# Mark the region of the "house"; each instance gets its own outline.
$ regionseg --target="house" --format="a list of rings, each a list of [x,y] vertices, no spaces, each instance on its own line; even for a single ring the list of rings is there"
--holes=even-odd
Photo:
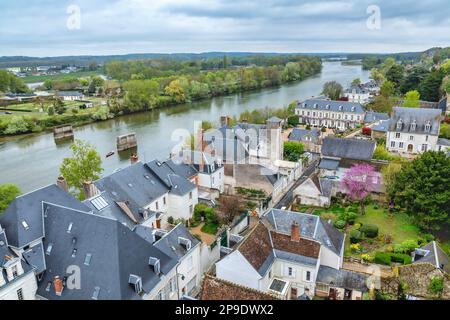
[[[88,202],[88,206],[94,211],[120,220],[132,227],[137,224],[142,224],[152,227],[162,219],[166,220],[170,217],[187,220],[191,218],[195,207],[198,202],[198,189],[195,184],[174,172],[166,162],[155,160],[148,163],[138,162],[130,166],[117,171],[112,174],[92,183],[87,189],[86,197]],[[100,195],[104,201],[112,205],[110,206],[95,208],[96,199]]]
[[[38,282],[36,297],[40,299],[59,300],[124,300],[147,299],[178,299],[178,281],[176,271],[177,261],[143,239],[117,220],[96,215],[84,204],[77,200],[57,185],[51,185],[16,198],[0,218],[1,223],[8,237],[8,246],[15,254],[32,267]]]
[[[309,130],[297,128],[294,128],[288,137],[289,141],[301,142],[304,146],[305,151],[313,153],[321,153],[321,146],[322,142],[320,130],[314,129]]]
[[[365,124],[375,123],[379,123],[382,121],[386,121],[390,119],[389,114],[387,113],[382,113],[370,111],[369,111],[367,112],[366,112],[364,120]]]
[[[435,151],[441,151],[445,152],[450,151],[450,139],[438,138],[436,147]]]
[[[372,138],[375,139],[386,137],[389,126],[389,124],[390,120],[382,120],[375,124],[371,127],[372,133]]]
[[[344,97],[348,98],[348,101],[354,103],[366,104],[366,103],[370,102],[370,100],[372,96],[372,92],[365,88],[364,85],[352,85],[351,87],[344,92]]]
[[[78,91],[59,91],[57,94],[58,97],[64,101],[81,101],[85,99],[85,98],[84,94]]]
[[[294,112],[299,116],[299,122],[316,127],[320,127],[335,128],[343,131],[350,128],[353,128],[364,123],[365,111],[363,107],[360,103],[347,102],[343,101],[334,101],[323,99],[309,99],[298,103]]]
[[[33,267],[25,262],[10,249],[8,243],[5,230],[4,231],[0,224],[0,300],[34,300],[37,289],[37,283]]]
[[[327,297],[332,300],[362,300],[364,293],[368,292],[368,288],[367,284],[368,276],[366,275],[342,269],[338,270],[325,266],[320,266],[316,282],[316,295],[320,297]]]
[[[202,286],[202,292],[201,290],[200,300],[238,300],[242,301],[245,300],[249,301],[266,300],[275,300],[278,298],[274,295],[270,294],[250,288],[246,287],[227,281],[214,277],[208,274],[205,274]]]
[[[235,250],[216,263],[216,272],[217,278],[267,293],[275,295],[281,299],[297,299],[304,295],[311,297],[315,295],[317,277],[321,267],[326,266],[338,270],[342,267],[345,239],[345,235],[334,228],[332,224],[316,216],[282,210],[270,209]]]
[[[201,242],[191,234],[183,224],[179,224],[168,231],[157,229],[149,228],[142,225],[136,227],[134,231],[139,235],[164,253],[178,262],[177,268],[178,280],[178,297],[195,295],[200,285],[202,275],[201,272],[201,263],[200,258]]]
[[[309,177],[293,191],[294,196],[300,204],[321,207],[326,207],[330,206],[331,202],[331,198],[333,191],[333,182],[330,180],[325,178],[321,178],[315,173]]]
[[[386,146],[389,152],[394,152],[412,154],[422,153],[429,150],[435,150],[437,145],[440,128],[441,116],[441,110],[437,109],[426,109],[414,108],[394,107],[387,133]]]
[[[437,241],[433,241],[422,247],[415,250],[412,254],[413,264],[420,263],[430,263],[438,269],[442,270],[449,274],[450,274],[450,258],[439,246],[436,242]]]

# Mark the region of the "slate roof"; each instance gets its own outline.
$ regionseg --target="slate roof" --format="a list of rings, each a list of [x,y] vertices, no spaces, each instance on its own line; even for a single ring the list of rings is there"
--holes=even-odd
[[[338,270],[327,266],[321,265],[316,279],[316,283],[328,284],[333,287],[356,290],[363,292],[367,292],[368,290],[366,283],[368,276],[366,275],[342,269]]]
[[[155,247],[156,247],[169,256],[173,258],[178,260],[182,259],[185,255],[194,250],[196,246],[200,244],[200,241],[191,234],[183,224],[179,224],[171,230],[164,236],[156,242],[154,243]],[[188,252],[184,246],[179,243],[179,237],[190,240],[191,242],[191,248]]]
[[[196,168],[190,163],[182,161],[178,163],[171,159],[167,161],[166,162],[167,166],[176,174],[189,180],[190,179],[198,175],[198,172]]]
[[[432,264],[436,266],[436,268],[441,269],[445,271],[450,274],[450,258],[439,246],[434,240],[428,244],[420,248],[415,250],[414,254],[413,263],[423,263],[427,262]]]
[[[60,205],[83,211],[90,211],[87,207],[72,196],[60,188],[55,184],[53,184],[30,193],[17,197],[10,205],[0,217],[0,223],[4,228],[8,237],[9,245],[17,248],[21,248],[33,241],[43,237],[44,233],[42,222],[43,217],[42,213],[43,201]],[[27,230],[23,224],[24,221],[28,227]]]
[[[450,146],[450,140],[448,139],[442,138],[438,138],[437,143],[437,145],[448,146]]]
[[[211,174],[215,172],[224,166],[218,158],[206,152],[202,152],[193,150],[184,150],[182,156],[182,162],[185,166],[189,166],[193,172],[195,170],[195,174],[202,173],[207,174]],[[202,171],[200,165],[203,161],[204,166]],[[171,165],[168,161],[168,165],[171,166]]]
[[[202,288],[200,296],[200,300],[276,300],[277,298],[273,295],[268,294],[257,290],[242,286],[220,279],[213,277],[210,275],[206,274],[202,284]]]
[[[163,162],[156,160],[144,164],[149,169],[166,187],[171,193],[179,195],[184,195],[196,188],[195,184],[191,182],[184,177],[176,174],[166,162]]]
[[[279,231],[286,234],[290,234],[293,222],[297,222],[300,227],[300,232],[301,236],[307,238],[315,240],[319,242],[324,246],[328,248],[339,256],[344,245],[345,235],[336,229],[326,221],[317,216],[295,212],[275,209],[271,209],[264,215],[264,219],[268,221],[276,231]]]
[[[367,89],[366,89],[364,85],[353,85],[345,91],[346,93],[357,94],[366,94],[371,92]]]
[[[364,107],[359,103],[355,103],[344,101],[336,101],[321,99],[309,99],[302,102],[299,102],[296,108],[298,109],[313,110],[327,111],[340,112],[349,112],[363,114],[365,113]],[[342,110],[339,108],[342,107]]]
[[[447,110],[447,101],[448,101],[447,97],[444,98],[439,101],[439,103],[438,107],[441,111],[441,112],[445,113]]]
[[[82,97],[83,95],[84,94],[78,91],[60,91],[56,94],[61,97],[66,96],[71,96]]]
[[[420,134],[439,135],[439,131],[441,119],[441,109],[404,108],[406,107],[394,107],[393,111],[389,125],[389,132],[400,132]],[[425,131],[425,125],[429,122],[431,126],[431,130],[428,132]],[[416,129],[411,131],[411,124],[416,122]],[[402,124],[400,130],[397,126],[401,118]]]
[[[369,111],[365,113],[365,118],[364,122],[366,123],[370,123],[379,121],[388,120],[390,119],[390,117],[388,113],[380,113],[371,111]]]
[[[168,256],[117,221],[91,214],[52,205],[47,205],[48,210],[44,221],[46,236],[43,243],[46,249],[52,243],[52,249],[49,255],[45,255],[47,268],[42,280],[39,282],[37,294],[45,298],[55,300],[87,300],[91,299],[96,288],[100,288],[98,300],[124,300],[141,298],[129,283],[130,275],[141,276],[143,289],[147,294],[160,282],[160,277],[154,273],[149,264],[149,257],[155,257],[160,259],[162,274],[166,275],[177,265],[177,261]],[[57,297],[52,283],[48,292],[46,289],[49,283],[58,275],[62,280],[66,274],[67,266],[76,265],[81,269],[81,289],[75,290],[64,289],[61,297]],[[89,253],[91,257],[90,262],[86,264],[86,258]],[[69,224],[73,224],[69,233],[68,230]]]
[[[329,159],[321,159],[319,166],[319,169],[332,170],[337,170],[337,169],[339,166],[340,161],[339,160]]]
[[[372,131],[385,132],[387,132],[389,127],[390,121],[391,120],[383,120],[385,121],[380,121],[380,122],[376,124],[371,127]]]
[[[374,141],[353,139],[338,138],[332,137],[328,137],[323,140],[322,154],[325,157],[342,158],[346,159],[370,161],[372,159],[376,146],[376,142]]]
[[[42,273],[46,270],[46,266],[44,248],[42,242],[41,242],[36,245],[23,252],[22,256],[23,256],[24,260],[35,269],[35,273],[38,274]]]
[[[320,134],[319,130],[315,129],[309,130],[304,129],[294,128],[290,135],[289,136],[289,140],[292,141],[310,142],[317,143],[319,139],[320,135]]]

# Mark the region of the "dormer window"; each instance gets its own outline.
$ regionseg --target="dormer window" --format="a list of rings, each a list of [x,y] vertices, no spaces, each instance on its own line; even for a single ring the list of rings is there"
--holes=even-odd
[[[317,108],[318,106],[317,102],[315,105],[314,103],[314,108]]]
[[[329,110],[330,109],[330,105],[328,105],[330,104],[326,105],[326,109]]]
[[[181,237],[178,238],[178,243],[181,245],[188,251],[190,250],[192,245],[191,240]]]
[[[342,111],[343,110],[343,106],[339,106],[339,111]]]
[[[351,109],[352,113],[353,112],[355,111],[355,107],[353,106]]]
[[[415,119],[411,124],[410,129],[410,131],[415,131],[416,130],[416,126],[417,126]]]
[[[150,257],[149,260],[149,265],[152,267],[155,274],[159,275],[161,273],[160,266],[160,261],[159,259],[154,257]]]
[[[401,118],[397,123],[397,130],[401,130],[402,128],[403,122]]]
[[[129,284],[133,286],[136,293],[139,294],[143,291],[142,286],[142,278],[136,275],[131,274],[129,277]]]
[[[431,125],[430,121],[428,121],[425,126],[425,132],[430,132],[431,130]]]

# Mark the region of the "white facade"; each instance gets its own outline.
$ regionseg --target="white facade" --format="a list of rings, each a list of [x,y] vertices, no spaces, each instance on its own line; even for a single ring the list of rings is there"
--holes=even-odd
[[[224,182],[225,176],[224,167],[221,167],[214,172],[210,174],[206,173],[199,173],[198,176],[198,186],[203,188],[219,190],[221,194],[222,193],[224,192]]]
[[[183,219],[187,220],[191,218],[194,212],[194,208],[198,203],[198,189],[194,188],[193,190],[184,195],[180,196],[170,193],[168,197],[168,207],[166,213],[168,217],[170,216],[176,219]]]
[[[318,127],[336,128],[342,130],[356,127],[357,124],[363,124],[365,115],[360,113],[346,112],[327,111],[315,110],[303,109],[297,108],[295,111],[298,116],[301,123],[305,123],[311,126]]]
[[[414,154],[422,153],[431,150],[436,150],[438,136],[434,135],[421,134],[411,133],[397,132],[389,131],[387,133],[386,146],[388,151],[393,152],[403,153]]]
[[[356,90],[351,91],[353,92],[347,92],[343,95],[348,99],[349,102],[364,104],[368,103],[370,100],[371,96],[370,92],[363,92],[357,93]]]
[[[148,294],[143,297],[144,300],[177,300],[180,298],[178,292],[178,285],[176,268],[173,268],[169,274],[161,277],[160,283]]]
[[[307,179],[306,181],[294,190],[294,197],[297,197],[301,204],[322,207],[326,207],[330,205],[330,198],[322,195],[320,191],[311,179]]]
[[[23,269],[21,260],[18,258],[12,258],[12,260],[8,261],[3,268],[0,266],[0,300],[35,300],[35,297],[37,289],[37,284],[35,275],[33,271],[25,273]]]
[[[178,288],[180,297],[184,295],[191,295],[192,291],[199,287],[202,275],[201,271],[201,267],[200,254],[201,243],[198,243],[190,252],[183,257],[179,264],[177,268],[178,278]]]

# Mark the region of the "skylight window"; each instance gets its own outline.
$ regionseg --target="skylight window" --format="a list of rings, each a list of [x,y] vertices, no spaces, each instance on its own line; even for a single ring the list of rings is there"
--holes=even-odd
[[[87,253],[84,261],[84,265],[89,266],[92,258],[92,254],[88,253],[88,255]]]
[[[49,244],[46,251],[46,255],[50,255],[53,247],[53,245],[54,244],[50,243]]]
[[[68,227],[67,229],[67,233],[71,233],[71,231],[73,227],[73,223],[71,222]]]
[[[75,247],[72,252],[72,258],[75,258],[77,253],[77,249]]]
[[[91,204],[99,211],[104,209],[109,206],[108,205],[108,204],[102,196],[100,196],[91,200]]]
[[[23,226],[25,230],[29,230],[29,226],[25,220],[22,220],[22,226]]]
[[[94,300],[98,300],[99,295],[101,288],[99,287],[95,287],[94,290],[92,298]]]

